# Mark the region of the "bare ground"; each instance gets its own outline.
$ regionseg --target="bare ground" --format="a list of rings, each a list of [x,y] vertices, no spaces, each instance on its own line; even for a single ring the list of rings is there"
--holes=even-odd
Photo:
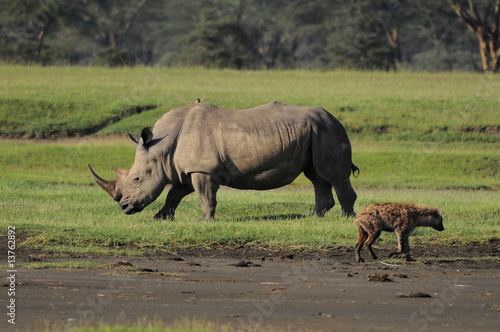
[[[105,324],[135,325],[153,321],[168,325],[184,318],[215,323],[218,330],[225,328],[230,330],[361,331],[405,330],[410,331],[498,331],[500,324],[500,240],[486,245],[476,244],[426,247],[414,245],[411,252],[418,262],[390,261],[371,261],[361,264],[355,263],[352,249],[339,247],[324,252],[300,253],[259,250],[244,247],[209,250],[189,250],[175,255],[161,254],[145,257],[113,257],[83,256],[71,258],[48,257],[40,252],[22,252],[21,260],[50,262],[87,261],[99,264],[100,268],[84,269],[44,269],[22,268],[15,273],[15,325],[7,323],[10,281],[4,277],[0,304],[4,311],[0,331],[42,331],[44,326],[66,330],[72,327]],[[379,257],[387,257],[388,251],[378,249]]]

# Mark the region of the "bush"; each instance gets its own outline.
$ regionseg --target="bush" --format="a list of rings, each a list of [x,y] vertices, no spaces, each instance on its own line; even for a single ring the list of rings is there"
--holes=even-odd
[[[95,57],[91,61],[91,65],[109,67],[116,67],[131,66],[135,64],[135,59],[133,55],[126,51],[121,50],[116,48],[109,48],[104,50],[97,53]]]

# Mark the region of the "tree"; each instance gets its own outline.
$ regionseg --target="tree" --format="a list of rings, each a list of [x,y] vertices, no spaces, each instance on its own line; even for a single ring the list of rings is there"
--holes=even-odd
[[[256,57],[246,32],[241,25],[236,22],[225,22],[209,21],[201,24],[190,36],[189,41],[189,47],[184,57],[185,61],[191,64],[202,65],[206,67],[225,68],[233,68],[237,69],[250,68],[254,68]]]
[[[214,5],[201,10],[199,22],[189,36],[188,45],[182,56],[183,60],[189,63],[210,67],[243,69],[274,68],[288,68],[294,65],[293,53],[295,44],[295,39],[285,21],[283,13],[287,6],[286,0],[269,2],[261,0],[228,0],[226,1],[213,1]]]
[[[397,13],[393,11],[393,7],[389,8],[391,1],[370,0],[370,1],[352,0],[344,1],[344,5],[335,10],[336,20],[329,41],[328,53],[325,59],[327,64],[355,69],[386,69],[397,69],[402,60],[399,31],[399,27],[394,17]]]
[[[69,12],[70,18],[74,25],[78,26],[78,31],[84,36],[94,41],[100,47],[93,62],[95,64],[115,66],[125,65],[129,65],[134,62],[132,53],[123,46],[128,39],[136,38],[135,43],[140,44],[141,39],[141,35],[133,36],[132,32],[132,28],[143,8],[148,0],[78,0]]]
[[[245,26],[252,40],[258,59],[259,67],[268,69],[281,68],[289,68],[296,65],[296,60],[294,54],[297,47],[297,40],[301,30],[301,25],[292,19],[295,14],[294,1],[286,0],[276,0],[272,1],[264,0],[252,0],[251,7],[247,9],[243,17]]]
[[[479,54],[477,50],[475,37],[461,21],[452,9],[447,1],[421,0],[405,4],[405,10],[410,10],[411,18],[403,25],[406,40],[403,41],[407,58],[405,66],[415,70],[438,71],[461,70],[470,70],[475,71],[480,70],[478,64]]]
[[[57,23],[63,11],[58,0],[43,2],[35,0],[5,0],[0,5],[0,10],[4,16],[6,27],[8,31],[4,39],[4,47],[3,55],[14,60],[16,62],[44,62],[42,52],[45,47],[45,41],[48,34]]]
[[[120,0],[116,1],[106,0],[81,0],[80,6],[74,7],[73,16],[79,18],[81,25],[81,32],[87,36],[92,38],[99,42],[103,47],[110,48],[119,48],[130,31],[132,25],[141,9],[148,0],[138,0],[130,1]]]
[[[456,14],[464,21],[469,29],[475,33],[478,39],[483,71],[494,73],[498,70],[500,58],[500,40],[499,36],[500,10],[500,0],[488,0],[478,1],[468,0],[466,5],[464,1],[454,0],[448,0]]]
[[[363,70],[397,70],[401,67],[419,70],[475,70],[498,71],[500,49],[498,38],[499,0],[308,0],[153,0],[0,0],[0,62],[120,66],[136,64],[170,66],[189,64],[246,69],[301,68],[347,68]]]

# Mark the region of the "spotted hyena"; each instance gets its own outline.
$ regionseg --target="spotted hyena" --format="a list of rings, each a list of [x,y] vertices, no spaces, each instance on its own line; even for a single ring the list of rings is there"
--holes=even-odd
[[[372,245],[380,235],[381,231],[394,232],[398,242],[398,251],[391,253],[389,257],[398,254],[404,254],[407,260],[411,260],[409,253],[409,237],[417,226],[422,226],[431,227],[439,231],[444,230],[441,211],[433,207],[419,204],[409,203],[380,203],[367,206],[358,213],[355,221],[358,231],[358,240],[355,249],[356,261],[361,262],[365,261],[360,257],[360,251],[365,243],[370,256],[374,259],[378,259],[373,251]]]

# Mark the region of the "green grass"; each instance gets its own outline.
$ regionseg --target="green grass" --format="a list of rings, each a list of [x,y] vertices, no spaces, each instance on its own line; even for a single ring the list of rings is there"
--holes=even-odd
[[[135,149],[133,143],[127,139],[111,137],[105,139],[84,139],[76,141],[49,141],[45,142],[21,141],[12,141],[4,142],[0,148],[0,162],[4,171],[0,178],[24,181],[39,181],[55,183],[91,184],[86,168],[88,163],[94,164],[106,177],[116,176],[111,167],[128,168],[133,164]]]
[[[34,269],[64,269],[71,270],[78,269],[101,268],[105,267],[104,265],[83,261],[73,261],[71,262],[37,262],[26,264],[19,264],[18,266],[19,268],[28,267]]]
[[[173,253],[177,250],[196,247],[203,248],[240,245],[285,250],[319,250],[334,246],[352,246],[357,236],[353,219],[341,217],[338,206],[329,212],[325,218],[307,217],[313,206],[314,196],[311,188],[296,187],[263,192],[255,191],[248,192],[226,189],[220,190],[217,222],[197,222],[201,212],[196,195],[187,196],[179,207],[175,222],[152,221],[152,216],[161,206],[162,197],[140,214],[125,216],[112,200],[97,188],[64,184],[52,185],[31,184],[28,188],[2,183],[0,196],[2,203],[0,225],[16,224],[18,238],[23,238],[23,246],[41,249],[56,255],[68,253],[85,253],[127,255],[151,253],[158,250]],[[500,222],[498,216],[498,203],[500,196],[497,191],[469,191],[449,190],[360,188],[357,210],[370,203],[384,201],[414,201],[438,206],[444,211],[446,231],[438,233],[430,229],[417,229],[414,237],[446,243],[463,242],[486,242],[500,238]],[[392,241],[392,234],[386,237]]]
[[[500,168],[499,144],[491,144],[463,142],[440,144],[426,142],[404,141],[394,141],[358,140],[354,139],[353,144],[353,160],[362,170],[361,176],[353,182],[363,186],[390,187],[417,187],[443,189],[457,188],[468,189],[500,188],[499,172]]]
[[[234,327],[201,319],[180,319],[173,322],[166,322],[160,319],[152,321],[148,320],[139,320],[136,322],[128,322],[125,316],[122,321],[127,322],[120,325],[112,325],[112,326],[102,323],[97,326],[91,327],[81,327],[68,329],[68,324],[46,323],[43,328],[35,331],[57,332],[59,331],[82,332],[214,332],[212,331],[224,332],[237,331]],[[283,327],[279,329],[266,329],[266,331],[288,331],[292,329]]]
[[[458,141],[471,141],[498,142],[499,123],[497,114],[500,104],[500,97],[491,87],[498,86],[500,78],[468,73],[433,74],[429,73],[395,73],[377,72],[367,73],[343,71],[325,72],[295,71],[220,71],[197,68],[179,69],[153,68],[125,68],[119,69],[89,68],[0,66],[0,116],[2,123],[0,135],[10,137],[46,137],[79,136],[99,130],[101,134],[122,133],[126,130],[137,132],[147,125],[152,125],[163,114],[170,109],[192,103],[196,98],[227,108],[245,108],[277,100],[292,104],[325,107],[340,119],[349,131],[365,136],[380,135],[391,139],[418,140],[435,142]],[[157,106],[156,109],[131,116],[136,108],[143,109],[146,105]]]
[[[352,142],[354,163],[361,168],[361,175],[352,181],[359,197],[355,207],[358,211],[369,203],[388,201],[413,201],[437,206],[444,211],[446,231],[438,233],[430,229],[418,229],[414,235],[424,243],[489,242],[500,238],[499,195],[500,183],[498,173],[500,167],[499,126],[500,95],[490,87],[500,82],[500,77],[465,73],[430,74],[424,73],[269,71],[220,71],[195,68],[173,69],[126,68],[122,69],[0,66],[0,136],[14,138],[19,137],[60,138],[56,140],[2,140],[0,146],[0,228],[6,230],[8,225],[16,225],[21,247],[41,249],[48,254],[64,257],[71,254],[138,255],[160,250],[170,252],[193,247],[248,246],[287,250],[317,250],[337,246],[352,246],[357,238],[353,220],[341,217],[338,205],[323,218],[308,217],[314,203],[313,188],[302,175],[291,186],[273,191],[241,191],[222,188],[218,196],[217,222],[196,222],[201,215],[198,197],[193,194],[185,198],[179,207],[174,222],[153,221],[152,216],[163,204],[165,193],[141,214],[126,217],[110,198],[93,183],[86,169],[87,162],[104,178],[116,178],[112,167],[127,169],[133,164],[135,147],[126,137],[125,131],[138,133],[142,127],[152,125],[164,113],[172,108],[191,103],[197,98],[227,108],[245,108],[276,100],[299,105],[320,105],[331,111],[346,127]],[[385,234],[382,245],[393,245],[392,234]],[[95,133],[75,140],[63,138]]]
[[[500,189],[498,174],[500,167],[500,156],[496,144],[478,143],[459,143],[437,144],[425,142],[409,142],[381,141],[353,138],[353,161],[361,170],[361,175],[352,182],[358,186],[395,187],[421,187],[442,189],[451,188],[466,188],[470,189],[487,188]],[[24,181],[41,181],[49,183],[93,184],[86,168],[88,163],[92,164],[97,172],[105,178],[117,178],[112,168],[128,169],[134,163],[135,145],[127,137],[92,138],[94,139],[51,141],[46,142],[16,141],[5,142],[0,147],[0,165],[2,165],[2,174],[0,178]],[[310,186],[309,180],[302,176],[295,181],[295,185]]]

